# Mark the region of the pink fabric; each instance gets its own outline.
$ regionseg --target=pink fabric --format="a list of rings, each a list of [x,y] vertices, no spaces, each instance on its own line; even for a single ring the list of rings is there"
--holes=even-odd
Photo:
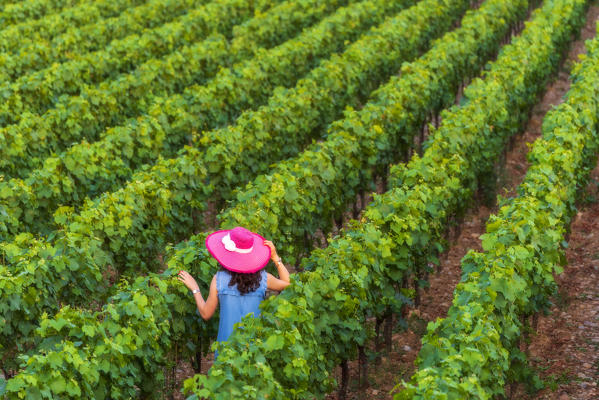
[[[231,240],[235,243],[236,247],[240,249],[251,249],[254,243],[254,239],[252,233],[248,230],[240,227],[236,227],[230,231],[230,236]]]
[[[254,273],[264,268],[267,264],[271,256],[270,248],[263,243],[265,239],[263,237],[244,228],[237,227],[231,230],[223,230],[214,232],[207,237],[205,242],[208,250],[213,257],[224,267],[230,271],[242,273]],[[252,252],[245,254],[227,250],[222,242],[223,238],[229,233],[231,239],[235,244],[238,249],[247,249],[252,247]]]

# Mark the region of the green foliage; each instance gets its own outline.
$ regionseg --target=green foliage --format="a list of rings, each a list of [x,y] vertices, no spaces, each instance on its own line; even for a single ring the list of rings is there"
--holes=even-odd
[[[372,100],[359,111],[347,110],[344,119],[336,122],[329,127],[325,141],[312,146],[298,156],[277,164],[273,171],[257,178],[236,195],[236,203],[218,217],[224,227],[243,226],[259,231],[276,242],[291,257],[290,262],[312,250],[313,239],[309,235],[320,230],[326,235],[331,229],[331,222],[339,217],[355,199],[356,194],[369,189],[377,173],[406,153],[412,146],[414,139],[430,115],[453,103],[455,90],[461,82],[473,78],[499,48],[501,41],[517,21],[525,15],[527,3],[509,4],[502,0],[486,2],[479,10],[469,12],[461,21],[461,28],[436,41],[432,49],[416,61],[402,65],[400,77],[394,77],[371,96]]]
[[[16,24],[7,26],[0,30],[0,58],[4,60],[4,57],[11,58],[11,54],[18,50],[26,44],[35,42],[44,43],[51,40],[67,31],[76,31],[81,28],[85,30],[95,25],[101,20],[115,17],[121,13],[126,14],[131,11],[127,9],[141,4],[144,0],[98,0],[92,4],[88,3],[65,9],[58,13],[48,14],[36,20],[29,20]],[[9,66],[9,62],[1,61],[4,67]]]
[[[30,366],[25,372],[8,381],[6,388],[8,398],[62,398],[127,399],[143,395],[147,397],[163,383],[162,366],[165,362],[166,350],[171,344],[171,338],[168,333],[171,324],[169,308],[173,295],[168,293],[167,282],[157,277],[138,278],[132,285],[124,285],[116,296],[99,312],[84,311],[69,306],[64,307],[52,320],[43,315],[37,333],[44,340],[39,346],[40,353],[30,356],[23,356],[23,362]],[[137,379],[114,379],[123,374]]]
[[[63,308],[51,319],[44,313],[35,334],[39,341],[32,355],[22,355],[23,369],[17,376],[9,381],[7,388],[7,398],[56,398],[103,398],[124,399],[136,397],[150,398],[163,381],[162,369],[168,364],[167,354],[175,352],[188,356],[190,352],[207,352],[207,347],[199,338],[215,336],[218,325],[218,317],[206,322],[198,318],[193,301],[188,291],[176,278],[178,264],[174,264],[162,275],[150,274],[146,277],[140,277],[130,284],[122,283],[115,294],[109,298],[101,311],[93,312],[69,306]],[[218,267],[214,259],[209,256],[188,253],[185,257],[188,270],[203,281],[211,279]],[[72,387],[68,390],[53,383],[59,376]]]
[[[206,148],[201,157],[211,175],[206,178],[214,187],[216,200],[229,200],[233,191],[259,174],[267,172],[273,162],[294,156],[310,142],[321,138],[327,125],[342,116],[343,107],[355,107],[401,66],[402,62],[412,60],[430,46],[430,41],[439,36],[446,25],[440,10],[452,9],[451,17],[456,18],[466,9],[462,3],[449,2],[432,10],[418,4],[392,18],[388,18],[384,23],[347,48],[345,52],[326,61],[312,71],[293,88],[276,90],[267,105],[255,111],[245,113],[238,118],[236,124],[222,129],[194,134],[194,142]],[[184,148],[181,159],[198,157],[198,151],[193,148]],[[376,8],[370,13],[381,14]]]
[[[86,142],[72,147],[68,152],[46,160],[43,167],[33,172],[26,181],[16,179],[1,184],[0,195],[7,211],[0,213],[0,228],[13,234],[27,228],[36,231],[47,231],[52,220],[50,216],[59,204],[78,204],[85,197],[119,187],[130,177],[134,169],[145,162],[151,162],[160,154],[169,156],[187,140],[191,131],[199,131],[230,122],[245,108],[254,107],[266,101],[276,86],[292,84],[302,75],[318,64],[321,59],[342,48],[346,41],[355,39],[363,30],[384,19],[386,14],[401,8],[400,4],[379,0],[362,2],[340,10],[295,38],[271,50],[258,50],[255,58],[235,65],[233,69],[221,69],[217,76],[205,86],[195,85],[187,88],[184,94],[157,99],[146,114],[124,126],[111,128],[104,133],[102,140],[90,145]],[[252,40],[268,42],[273,30],[270,24],[260,24],[260,30],[251,19],[247,27],[236,31],[238,35],[232,44],[233,49],[252,48]],[[32,161],[24,155],[31,154],[31,136],[15,133],[16,136],[29,138],[20,145],[12,141],[11,146],[13,156],[28,163]],[[297,15],[297,8],[287,6],[264,15],[279,15],[275,20],[283,18],[290,12]],[[42,122],[67,135],[70,129],[64,129],[57,118],[49,117]],[[288,35],[295,33],[297,17],[289,18]],[[180,72],[191,74],[197,70],[183,61]],[[281,38],[284,25],[280,24],[276,35]],[[73,118],[79,118],[78,107],[73,107]],[[40,137],[40,149],[48,142],[45,137]],[[202,60],[205,54],[201,53],[189,57]],[[31,129],[26,123],[28,131],[37,136],[38,129]],[[82,130],[81,124],[74,124],[72,131]],[[303,8],[314,2],[309,0],[301,3]],[[114,103],[113,96],[109,96],[107,103]],[[12,162],[13,168],[23,162]],[[185,60],[176,54],[175,60]],[[226,53],[227,47],[218,53]],[[155,69],[155,75],[163,69]]]
[[[108,243],[108,250],[91,253],[100,258],[97,265],[133,266],[138,270],[141,254],[153,254],[165,242],[150,240],[149,233],[164,235],[165,229],[163,224],[167,221],[180,229],[191,222],[187,215],[176,214],[171,205],[189,203],[189,198],[185,197],[186,190],[191,190],[188,179],[196,179],[197,175],[206,177],[206,171],[197,172],[197,167],[191,168],[180,161],[185,160],[201,166],[198,161],[182,157],[167,164],[159,163],[149,172],[138,174],[131,185],[116,193],[104,196],[95,203],[89,203],[79,215],[73,215],[67,207],[57,212],[57,220],[67,228],[63,232],[54,233],[55,240],[66,240],[73,237],[80,238],[85,245],[78,244],[78,248],[86,251],[85,246],[93,244],[98,245]],[[318,77],[326,75],[327,71],[336,71],[340,66],[356,64],[355,70],[346,67],[351,78],[355,75],[377,81],[382,68],[389,75],[407,53],[412,59],[422,45],[432,36],[440,34],[435,28],[422,29],[421,36],[415,35],[420,40],[405,45],[402,51],[393,52],[389,55],[380,51],[397,42],[397,35],[418,34],[418,27],[426,26],[434,14],[438,19],[447,18],[442,13],[444,9],[428,8],[421,6],[388,21],[353,45],[341,56],[326,64],[326,68],[318,69]],[[360,7],[345,9],[341,15],[354,21],[376,20],[373,16],[384,19],[384,8],[365,1]],[[449,2],[447,6],[456,20],[465,7],[465,2]],[[405,26],[405,22],[417,20],[422,21],[406,34],[395,28]],[[40,304],[35,309],[29,308],[30,315],[38,315],[48,305]],[[194,262],[196,256],[188,251],[183,258],[187,262]],[[274,350],[279,349],[280,343],[272,340],[268,345]],[[164,183],[177,184],[172,190],[165,190]],[[359,62],[358,54],[369,54]],[[201,281],[207,280],[209,275],[199,275]],[[378,50],[365,52],[371,46]],[[171,214],[149,214],[166,211]],[[130,379],[143,379],[140,374]],[[211,328],[207,333],[213,334],[215,328]],[[139,234],[133,234],[132,230],[139,230]],[[37,369],[30,362],[31,370]],[[168,176],[177,177],[176,182]],[[208,194],[199,193],[207,199]],[[357,29],[355,25],[346,29]],[[363,70],[356,68],[364,64]],[[20,385],[16,391],[24,389]],[[343,105],[337,105],[339,111]],[[172,263],[179,261],[176,257]],[[157,364],[163,362],[158,358]],[[185,178],[181,180],[181,172]],[[28,252],[26,256],[35,254]],[[437,3],[429,0],[432,5]],[[449,27],[450,21],[444,26]]]
[[[271,6],[281,0],[260,0],[255,3],[244,0],[224,0],[217,2],[209,3],[199,8],[192,10],[171,22],[146,31],[141,34],[130,35],[123,39],[113,41],[105,49],[79,55],[73,53],[73,59],[62,64],[56,64],[45,69],[23,76],[12,82],[4,82],[0,88],[0,122],[2,126],[17,123],[21,120],[26,120],[31,113],[42,113],[55,104],[61,95],[76,95],[87,85],[96,84],[108,78],[115,78],[120,73],[125,72],[151,58],[169,53],[182,45],[188,45],[214,32],[228,32],[233,26],[246,20],[257,10]]]
[[[0,265],[0,291],[3,300],[0,304],[0,349],[10,349],[16,344],[19,351],[26,350],[21,344],[33,341],[32,332],[38,326],[39,318],[43,312],[57,312],[61,298],[69,298],[74,304],[84,302],[90,291],[95,291],[98,296],[102,296],[101,285],[103,279],[98,265],[101,260],[94,258],[84,260],[85,253],[76,247],[82,243],[74,238],[61,238],[51,245],[33,238],[31,234],[21,234],[16,237],[14,241],[3,248],[3,259],[8,266]],[[101,255],[100,243],[87,243],[90,254]]]
[[[0,81],[16,80],[19,76],[45,68],[56,62],[64,62],[72,59],[74,53],[78,55],[104,47],[113,40],[140,32],[147,28],[154,28],[179,16],[187,9],[199,6],[206,0],[171,1],[155,0],[142,5],[140,0],[109,1],[101,1],[79,6],[67,12],[56,15],[52,18],[44,18],[45,24],[35,24],[45,35],[36,34],[31,37],[9,38],[0,42],[5,52],[0,55]],[[10,28],[7,33],[16,34],[19,30],[27,32],[21,24]],[[75,20],[81,27],[76,25],[67,30],[70,18]],[[65,29],[66,32],[56,35]]]
[[[89,173],[95,170],[87,166],[72,167],[68,162],[47,161],[46,157],[52,153],[66,150],[72,142],[86,139],[81,145],[88,154],[92,154],[90,165],[104,164],[101,149],[91,149],[87,142],[105,138],[105,143],[94,145],[103,148],[115,141],[113,130],[104,131],[109,125],[120,131],[117,135],[118,147],[134,134],[122,134],[123,129],[134,129],[145,132],[145,124],[156,125],[159,119],[159,108],[164,104],[162,96],[172,95],[195,83],[199,84],[216,73],[216,65],[226,67],[252,56],[260,48],[275,45],[292,37],[305,27],[340,5],[346,4],[348,0],[333,0],[318,3],[319,7],[314,7],[315,0],[305,0],[301,2],[284,2],[232,29],[232,37],[229,43],[222,35],[212,34],[207,41],[183,46],[163,57],[153,58],[136,67],[131,73],[107,80],[94,87],[85,87],[75,96],[66,96],[58,101],[53,108],[42,114],[32,114],[17,124],[3,128],[5,139],[5,156],[0,166],[9,176],[24,177],[34,169],[47,169],[73,171],[81,182],[77,187],[90,188],[86,179],[98,181],[93,175],[84,175],[82,169]],[[161,154],[166,155],[173,154],[185,141],[185,134],[177,141],[167,132],[169,147]],[[124,176],[130,176],[131,171],[127,168],[105,167]],[[159,135],[155,141],[160,145],[149,148],[156,154],[163,146],[164,137]],[[105,185],[98,185],[88,192],[90,196],[108,190]],[[123,181],[115,178],[105,179],[116,187]],[[147,139],[139,138],[145,148],[153,145]],[[180,107],[181,95],[172,99],[172,103]],[[136,120],[126,121],[127,117],[133,117],[148,112]],[[216,79],[211,86],[223,85],[222,79]],[[141,162],[134,158],[130,162],[133,167]],[[129,149],[120,153],[129,154],[136,154]],[[160,96],[159,101],[153,101],[156,96]],[[78,162],[87,160],[87,155]],[[63,204],[72,203],[66,199]],[[162,6],[169,3],[160,2]],[[120,154],[114,158],[121,159]]]
[[[85,268],[76,272],[78,279],[87,279],[102,287],[97,274],[110,265],[120,273],[133,274],[157,267],[156,254],[164,249],[167,241],[177,239],[185,232],[189,232],[193,223],[191,209],[201,210],[215,189],[203,181],[208,174],[199,152],[192,158],[188,156],[170,160],[163,160],[150,169],[136,174],[128,185],[114,193],[106,193],[94,201],[86,200],[79,214],[69,207],[59,207],[54,218],[62,228],[51,233],[46,241],[34,242],[23,245],[7,242],[0,245],[3,253],[7,253],[13,246],[18,257],[7,259],[6,272],[0,275],[9,282],[15,281],[8,271],[15,275],[42,262],[39,248],[61,249],[60,254]],[[317,26],[309,30],[297,40],[287,42],[296,46],[306,40],[303,49],[290,54],[296,57],[310,55],[322,51],[331,45],[337,48],[343,45],[344,40],[358,35],[355,31],[359,25],[364,29],[375,21],[385,19],[385,12],[399,7],[384,8],[385,0],[363,2],[340,10]],[[32,324],[44,311],[53,314],[62,298],[72,303],[85,302],[85,295],[78,297],[61,297],[66,286],[48,287],[39,279],[12,283],[0,294],[20,299],[26,293],[35,289],[42,300],[31,304],[18,301],[15,307],[6,310],[6,316],[0,313],[9,323],[0,333],[0,343],[7,349],[35,340],[26,334],[13,334],[20,329],[18,324]],[[388,23],[387,30],[375,31],[356,43],[355,48],[360,49],[366,48],[366,44],[380,42],[382,38],[392,39],[385,36],[394,27]],[[50,265],[48,269],[38,269],[41,276],[48,274],[50,279],[60,279],[60,275],[51,268],[54,258],[42,261]],[[297,68],[296,59],[278,59],[273,68],[284,62]],[[309,45],[323,42],[323,36],[327,38],[324,49]],[[275,49],[273,53],[265,53],[274,58],[282,53]],[[72,284],[83,293],[90,293],[83,287]],[[343,58],[338,58],[339,65],[345,62]],[[348,19],[355,23],[348,26]]]
[[[184,385],[195,397],[224,398],[225,393],[243,393],[246,398],[305,398],[321,397],[328,389],[329,372],[341,361],[355,355],[356,346],[363,344],[367,336],[363,323],[370,316],[380,316],[390,308],[397,310],[402,305],[394,295],[405,280],[419,274],[440,250],[446,220],[466,206],[476,184],[477,173],[491,165],[502,150],[509,136],[517,132],[546,82],[559,64],[559,56],[566,47],[575,29],[581,25],[584,13],[584,3],[549,2],[511,45],[505,47],[482,79],[476,80],[466,91],[468,101],[464,107],[455,107],[444,113],[442,126],[433,133],[423,156],[413,158],[407,166],[399,164],[391,170],[392,190],[375,198],[361,221],[353,223],[343,236],[330,241],[328,248],[315,250],[301,265],[309,271],[294,276],[292,284],[280,295],[265,302],[260,321],[246,321],[244,328],[236,331],[225,344],[219,344],[219,358],[207,375],[198,375]],[[478,319],[490,306],[479,305],[474,298],[464,298],[462,304],[474,304],[473,310],[453,325],[464,324],[475,334],[454,353],[462,364],[478,369],[485,382],[501,385],[493,371],[507,365],[506,353],[500,346],[499,321]],[[457,383],[461,396],[484,395],[483,383],[467,375]],[[266,348],[269,337],[295,331],[301,333],[292,345],[276,350]],[[447,360],[444,355],[423,349],[423,358]],[[248,366],[258,364],[271,375],[255,376]],[[451,349],[452,341],[444,340],[438,347],[439,351]],[[300,368],[287,368],[290,356]],[[498,279],[493,283],[499,291],[506,289]],[[512,290],[522,287],[522,281],[515,281]],[[482,358],[477,349],[487,349]],[[547,23],[559,19],[559,24]],[[519,297],[511,296],[515,303]]]
[[[28,0],[24,1],[2,0],[2,7],[0,13],[0,26],[7,26],[21,22],[38,19],[48,14],[59,12],[62,8],[72,7],[84,2],[84,0]]]
[[[553,109],[545,116],[542,127],[543,136],[534,143],[528,155],[530,166],[523,182],[518,188],[518,196],[505,201],[497,214],[491,217],[487,225],[487,232],[482,236],[484,253],[471,251],[462,261],[463,277],[455,292],[453,304],[447,317],[430,324],[417,361],[419,369],[396,399],[408,398],[481,399],[502,395],[506,380],[532,380],[530,369],[525,364],[525,356],[518,348],[525,318],[548,308],[550,296],[557,290],[553,275],[561,272],[564,259],[564,240],[571,218],[575,213],[575,201],[596,161],[599,144],[598,126],[599,118],[599,37],[587,42],[588,55],[583,55],[572,71],[572,84],[564,102]],[[568,14],[577,16],[575,20],[582,19],[583,4],[556,0],[548,4],[554,6],[555,18],[549,18],[545,25],[557,28]],[[547,37],[538,27],[538,38]],[[534,383],[537,388],[542,384],[537,378]],[[484,343],[484,338],[493,338],[492,342]],[[468,359],[463,353],[468,348]]]
[[[80,97],[72,99],[66,107],[71,115],[65,127],[63,123],[65,108],[61,107],[51,110],[44,116],[25,121],[21,124],[27,133],[8,128],[23,141],[10,143],[11,153],[5,158],[8,164],[15,157],[21,161],[12,163],[11,168],[20,168],[25,175],[27,170],[23,164],[33,165],[40,164],[41,158],[26,158],[22,152],[40,155],[63,146],[80,133],[85,132],[89,139],[93,139],[94,133],[123,117],[139,114],[155,94],[169,94],[197,81],[203,81],[215,74],[221,65],[229,59],[229,47],[223,36],[215,35],[204,41],[182,49],[163,59],[154,59],[143,64],[130,74],[101,84],[97,87],[83,90]],[[110,178],[116,186],[129,177],[129,169],[121,169],[102,163],[102,158],[114,148],[118,148],[121,153],[133,154],[135,143],[128,141],[126,135],[121,135],[123,127],[116,127],[108,140],[92,143],[85,141],[72,147],[65,153],[45,159],[39,169],[33,170],[25,180],[14,178],[5,182],[0,182],[0,198],[7,211],[0,219],[9,224],[11,233],[30,229],[40,232],[39,226],[47,226],[53,213],[59,206],[81,203],[86,197],[102,193],[107,188],[98,182],[97,177],[93,172],[101,168],[110,170],[113,174]],[[142,129],[140,133],[149,141],[147,129]],[[40,144],[32,152],[31,147],[37,140]],[[128,125],[135,129],[137,120]],[[159,125],[158,121],[151,119],[153,126]],[[36,140],[28,140],[33,135]]]

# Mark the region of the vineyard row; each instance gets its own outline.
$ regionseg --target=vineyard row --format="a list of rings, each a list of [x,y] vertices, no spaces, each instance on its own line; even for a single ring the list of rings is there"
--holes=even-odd
[[[260,176],[237,193],[234,204],[218,216],[219,226],[226,227],[242,226],[259,231],[276,242],[284,251],[290,262],[311,251],[318,232],[326,236],[359,194],[372,190],[377,177],[386,177],[388,164],[409,158],[417,138],[430,118],[453,103],[459,86],[473,78],[490,59],[496,55],[502,42],[516,23],[524,17],[527,9],[525,2],[510,4],[503,1],[489,1],[480,10],[472,11],[462,20],[461,27],[435,43],[434,48],[418,60],[403,65],[399,74],[372,95],[370,102],[359,111],[345,111],[345,118],[335,122],[327,131],[326,140],[313,145],[298,156],[277,164],[267,175]]]
[[[85,16],[90,20],[95,22],[79,27],[75,27],[58,36],[45,39],[39,35],[33,35],[29,38],[18,37],[19,39],[11,48],[5,45],[16,40],[14,35],[3,42],[4,53],[0,54],[0,82],[15,80],[25,74],[29,74],[48,67],[54,63],[61,63],[108,45],[111,41],[141,32],[147,28],[155,28],[178,17],[190,8],[196,8],[204,4],[205,0],[189,0],[176,2],[172,0],[165,1],[153,0],[147,3],[138,5],[139,1],[123,0],[109,2],[113,9],[102,10],[102,17],[98,18],[98,6],[104,6],[103,2],[95,3],[81,6],[83,15],[79,13],[73,15],[81,19]],[[60,14],[53,19],[47,18],[48,22],[60,27],[67,27],[69,22]],[[6,32],[15,35],[14,30],[10,29]],[[48,33],[56,31],[56,29],[47,29]]]
[[[149,115],[140,117],[126,126],[111,128],[101,140],[91,145],[84,143],[74,146],[61,157],[47,160],[44,167],[34,171],[26,181],[14,180],[2,184],[0,192],[4,208],[0,225],[3,230],[13,234],[26,227],[35,231],[49,230],[51,218],[43,222],[44,211],[50,215],[56,208],[56,204],[77,204],[76,200],[120,186],[114,182],[129,178],[133,169],[162,155],[172,154],[188,140],[192,131],[199,131],[230,122],[245,109],[254,107],[266,101],[276,86],[293,83],[330,54],[343,48],[345,42],[353,39],[374,23],[382,21],[388,12],[393,12],[402,7],[400,3],[391,4],[377,0],[363,2],[344,8],[294,39],[269,51],[262,50],[254,59],[237,65],[232,69],[222,69],[207,86],[194,86],[187,88],[185,94],[158,99],[150,109]],[[26,140],[20,148],[24,151],[32,147],[24,145],[33,140]],[[79,153],[90,156],[82,159],[72,158]],[[351,27],[346,26],[348,21],[354,22]],[[32,228],[29,223],[38,224]],[[32,129],[32,133],[40,130]],[[86,172],[84,177],[80,171]]]
[[[54,14],[59,12],[64,8],[68,8],[76,6],[80,4],[88,3],[88,0],[30,0],[10,2],[6,0],[2,0],[0,11],[0,26],[7,26],[21,22],[38,19],[50,14]]]
[[[47,230],[52,221],[52,213],[61,205],[79,205],[85,197],[93,197],[109,190],[116,190],[130,178],[134,169],[161,156],[175,155],[177,149],[183,146],[190,133],[180,128],[177,135],[161,128],[168,128],[167,112],[178,118],[186,117],[193,118],[193,110],[188,108],[186,114],[178,113],[186,104],[182,95],[173,95],[166,101],[179,107],[174,110],[153,101],[154,96],[180,90],[184,87],[195,82],[189,91],[196,91],[202,88],[221,97],[227,93],[220,89],[224,85],[237,85],[242,78],[231,80],[231,72],[224,67],[243,57],[244,49],[253,49],[283,41],[339,5],[339,1],[305,0],[283,3],[243,25],[253,29],[234,29],[234,38],[230,45],[222,35],[213,35],[206,40],[191,46],[186,46],[166,58],[146,62],[132,73],[85,92],[81,97],[69,100],[70,105],[51,110],[41,117],[22,122],[23,129],[11,129],[10,145],[5,164],[11,164],[11,172],[18,170],[25,176],[32,166],[37,166],[26,179],[13,179],[0,183],[0,208],[5,210],[0,219],[0,227],[11,235],[27,230],[37,232]],[[234,72],[255,70],[278,59],[269,55],[286,56],[298,43],[304,43],[324,26],[328,27],[335,20],[327,18],[324,22],[280,48],[233,66]],[[305,68],[297,63],[293,75],[282,76],[286,80],[274,78],[271,84],[262,86],[264,99],[276,84],[293,83],[302,73],[339,48],[345,38],[350,38],[354,35],[341,35],[320,53],[311,52],[320,57],[305,61]],[[148,110],[150,115],[144,115],[122,126],[113,127],[102,133],[99,141],[90,144],[87,140],[93,140],[104,126],[112,123],[120,116],[139,114]],[[43,154],[59,149],[85,131],[86,140],[53,157],[43,160]],[[217,76],[202,87],[196,85],[218,72]],[[66,127],[62,122],[66,108],[71,116]],[[248,77],[258,83],[258,74]],[[209,121],[204,120],[204,127],[212,127]],[[84,107],[89,113],[80,113]],[[253,102],[260,102],[257,95]],[[361,32],[355,25],[354,31]]]
[[[32,114],[45,112],[63,95],[77,95],[85,86],[95,84],[129,70],[151,58],[170,53],[182,45],[188,45],[204,38],[214,31],[225,34],[229,39],[232,27],[248,19],[257,11],[266,10],[282,0],[259,0],[254,3],[243,0],[223,0],[210,3],[197,9],[192,10],[170,22],[153,29],[147,30],[141,34],[130,35],[123,39],[113,41],[109,46],[102,50],[81,55],[74,54],[72,60],[61,64],[57,64],[33,73],[22,76],[13,82],[4,82],[0,88],[0,124],[4,126],[25,120]]]
[[[548,113],[544,119],[542,129],[543,136],[535,142],[528,156],[531,165],[515,199],[505,201],[497,215],[491,217],[487,225],[487,233],[481,237],[484,253],[471,251],[462,261],[463,277],[454,294],[454,300],[447,317],[429,325],[417,363],[419,369],[405,389],[396,399],[419,398],[425,399],[443,397],[450,399],[476,398],[487,399],[504,395],[504,386],[508,379],[528,379],[525,366],[526,357],[520,349],[521,334],[529,327],[527,318],[549,308],[549,297],[557,291],[553,275],[563,272],[564,243],[572,217],[576,212],[575,203],[596,162],[599,145],[599,37],[585,42],[589,54],[573,67],[572,80],[573,84],[566,96],[566,100]]]
[[[242,59],[249,57],[260,47],[277,44],[277,40],[284,41],[296,32],[295,28],[289,28],[293,22],[297,22],[299,30],[304,24],[294,19],[285,23],[281,22],[281,32],[275,32],[272,27],[272,22],[267,22],[266,15],[274,17],[296,12],[301,15],[295,7],[289,10],[289,2],[284,2],[260,16],[251,19],[240,25],[233,26],[233,36],[230,43],[221,35],[215,33],[210,36],[214,54],[189,55],[192,51],[208,47],[202,51],[209,51],[211,41],[181,46],[165,55],[160,54],[136,66],[134,71],[102,82],[97,86],[85,86],[75,95],[62,97],[55,102],[54,107],[43,113],[29,113],[26,119],[22,119],[17,123],[0,128],[0,148],[6,156],[0,162],[0,169],[7,175],[13,177],[24,177],[33,169],[42,167],[44,161],[51,153],[65,150],[74,142],[96,140],[101,131],[108,126],[124,121],[127,117],[151,108],[154,96],[179,90],[185,87],[185,82],[190,81],[191,69],[181,65],[183,57],[191,57],[190,62],[194,60],[205,60],[203,65],[196,66],[198,76],[202,75],[203,68],[209,69],[210,60],[222,59],[224,64],[235,58]],[[238,51],[236,56],[225,56],[221,54],[225,51]],[[328,8],[331,3],[336,4],[340,1],[330,1],[320,8]],[[215,48],[219,41],[225,49]],[[139,87],[147,85],[148,92]],[[185,77],[177,77],[180,72]]]
[[[6,57],[6,53],[13,53],[21,47],[25,43],[36,41],[43,41],[50,40],[68,30],[76,30],[87,25],[93,25],[103,19],[112,18],[121,13],[128,13],[130,7],[135,7],[144,2],[142,0],[98,0],[91,4],[84,4],[71,8],[66,9],[59,13],[47,15],[35,21],[27,21],[4,27],[0,30],[0,49],[1,57]]]

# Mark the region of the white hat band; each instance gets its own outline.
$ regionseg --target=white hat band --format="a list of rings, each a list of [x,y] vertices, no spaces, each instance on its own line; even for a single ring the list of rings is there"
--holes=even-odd
[[[237,247],[234,241],[230,238],[230,234],[226,234],[222,239],[222,242],[226,250],[239,253],[244,254],[250,253],[253,249],[253,246],[247,249],[243,249],[237,248]]]

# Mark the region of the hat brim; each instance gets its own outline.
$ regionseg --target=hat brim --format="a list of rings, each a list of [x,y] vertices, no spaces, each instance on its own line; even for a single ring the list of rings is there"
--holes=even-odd
[[[244,254],[227,250],[222,242],[223,237],[230,233],[230,230],[215,231],[207,237],[205,241],[206,246],[209,252],[222,266],[231,271],[241,273],[254,273],[264,268],[267,264],[271,256],[271,251],[269,247],[263,244],[265,239],[262,236],[252,232],[254,241],[251,253]]]

